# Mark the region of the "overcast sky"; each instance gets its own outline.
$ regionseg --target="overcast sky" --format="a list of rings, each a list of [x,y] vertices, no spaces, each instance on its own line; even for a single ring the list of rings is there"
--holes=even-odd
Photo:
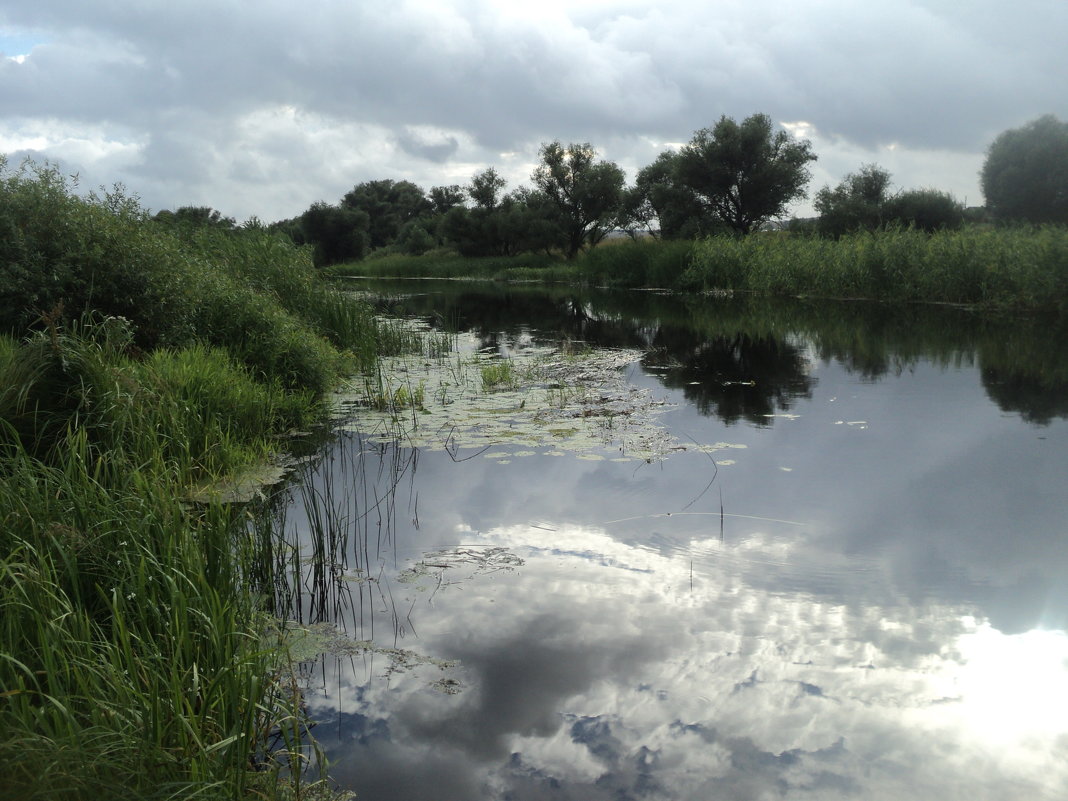
[[[896,188],[931,186],[950,191],[970,205],[982,204],[977,175],[987,146],[998,133],[1049,112],[1068,120],[1068,3],[1063,0],[867,0],[666,0],[657,3],[628,0],[262,0],[232,0],[0,0],[0,153],[55,161],[89,187],[122,182],[152,210],[207,204],[241,220],[254,215],[269,221],[297,215],[317,200],[335,202],[358,182],[380,178],[409,179],[424,187],[461,183],[491,164],[515,186],[528,182],[541,142],[589,142],[633,177],[637,170],[725,114],[739,120],[758,111],[813,143],[818,156],[808,194],[871,161],[891,170]],[[810,200],[794,209],[809,214]]]

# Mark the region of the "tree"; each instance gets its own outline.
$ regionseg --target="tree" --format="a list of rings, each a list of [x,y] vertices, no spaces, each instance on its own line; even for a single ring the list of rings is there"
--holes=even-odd
[[[678,155],[677,174],[680,183],[693,191],[710,212],[738,234],[747,235],[766,221],[783,216],[790,202],[805,196],[805,187],[810,178],[806,164],[817,159],[808,140],[796,140],[784,131],[773,133],[771,118],[764,114],[754,114],[740,124],[724,115],[714,127],[698,130]]]
[[[715,215],[690,187],[680,182],[678,169],[679,153],[669,150],[661,153],[653,163],[641,169],[637,176],[634,191],[637,196],[630,200],[638,216],[656,217],[660,234],[663,238],[690,239],[713,231],[720,225]]]
[[[394,242],[405,224],[429,214],[432,209],[431,201],[426,198],[421,188],[409,181],[396,181],[386,179],[361,183],[343,197],[341,206],[366,213],[370,222],[369,226],[370,244],[372,248],[384,247]]]
[[[162,210],[155,215],[153,219],[158,222],[191,227],[212,227],[230,230],[236,228],[236,220],[232,217],[225,216],[219,211],[209,207],[181,206],[176,211]]]
[[[934,189],[920,189],[903,191],[891,196],[889,192],[891,177],[887,171],[874,164],[862,165],[858,172],[848,174],[833,190],[826,186],[817,193],[814,204],[816,210],[820,215],[816,222],[816,233],[836,238],[856,231],[873,231],[889,225],[915,228],[929,233],[944,228],[957,228],[964,222],[964,207],[948,193]]]
[[[910,227],[930,233],[942,229],[955,229],[960,227],[964,220],[964,206],[949,193],[935,189],[918,189],[901,192],[885,202],[884,218],[887,223],[895,223],[904,227]]]
[[[982,189],[988,208],[996,219],[1025,221],[1036,223],[1051,222],[1068,223],[1068,123],[1061,122],[1054,115],[1045,115],[1017,129],[1010,129],[1000,134],[990,146],[980,175]]]
[[[492,209],[497,205],[500,193],[506,185],[506,180],[498,174],[494,167],[490,167],[474,175],[471,184],[467,190],[468,195],[478,208],[485,209]]]
[[[835,237],[858,230],[874,230],[883,224],[884,207],[887,201],[891,178],[890,173],[875,164],[862,165],[858,172],[848,174],[833,190],[826,186],[816,194],[814,206],[819,216],[816,227],[820,235]]]
[[[466,196],[465,190],[460,185],[450,185],[446,186],[436,186],[431,188],[428,194],[428,199],[431,205],[433,214],[438,215],[444,215],[451,209],[464,203]]]
[[[572,259],[584,245],[596,245],[613,226],[623,198],[624,184],[624,173],[615,163],[604,161],[594,162],[596,152],[589,143],[562,145],[558,140],[542,146],[540,152],[541,162],[531,175],[535,187],[547,197],[557,213],[567,259]]]
[[[371,221],[365,212],[342,206],[332,206],[323,202],[319,202],[312,205],[299,219],[299,238],[298,244],[309,244],[314,247],[313,262],[317,266],[360,260],[365,255],[369,241],[368,229]]]

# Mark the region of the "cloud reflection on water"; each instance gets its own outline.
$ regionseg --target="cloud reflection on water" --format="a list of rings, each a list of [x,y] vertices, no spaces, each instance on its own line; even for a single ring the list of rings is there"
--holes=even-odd
[[[418,607],[419,648],[433,655],[462,661],[456,675],[467,688],[459,696],[438,695],[427,687],[435,676],[426,667],[387,683],[372,672],[356,679],[339,674],[340,688],[312,701],[313,715],[325,721],[342,711],[359,713],[359,727],[341,720],[342,744],[333,746],[336,778],[353,781],[368,797],[449,798],[836,798],[968,797],[977,799],[1056,798],[1068,785],[1068,640],[1061,632],[1007,637],[955,606],[939,604],[885,606],[832,603],[805,593],[777,593],[753,587],[738,571],[739,558],[717,560],[739,550],[758,551],[766,560],[746,559],[753,572],[778,561],[782,554],[760,548],[759,536],[736,547],[713,542],[691,581],[688,564],[671,555],[625,545],[595,527],[561,526],[550,547],[542,530],[516,525],[484,532],[483,541],[518,553],[527,563],[513,573],[484,576],[441,590],[434,604]],[[398,768],[404,777],[403,793],[393,782]],[[468,542],[475,533],[459,530],[457,539]]]
[[[791,401],[793,417],[751,427],[706,416],[685,401],[685,390],[633,369],[630,379],[678,405],[661,419],[680,440],[744,444],[718,472],[705,454],[685,453],[652,465],[533,455],[502,465],[480,457],[456,464],[445,453],[420,453],[417,475],[405,478],[401,502],[390,506],[388,531],[374,610],[381,628],[391,613],[385,598],[410,615],[400,646],[461,663],[446,673],[465,687],[457,696],[434,691],[437,668],[425,665],[397,674],[380,653],[345,662],[325,659],[321,693],[309,698],[336,779],[372,799],[737,799],[1068,798],[1068,554],[1062,546],[1068,527],[1063,497],[1068,424],[1058,419],[1037,430],[984,396],[976,367],[919,361],[885,381],[860,380],[836,360],[812,361],[810,392]],[[429,551],[458,546],[505,548],[526,560],[515,572],[449,573],[440,586],[427,574],[423,585],[391,582],[394,576]],[[353,481],[336,460],[320,467],[338,489]],[[371,494],[382,499],[389,469]]]

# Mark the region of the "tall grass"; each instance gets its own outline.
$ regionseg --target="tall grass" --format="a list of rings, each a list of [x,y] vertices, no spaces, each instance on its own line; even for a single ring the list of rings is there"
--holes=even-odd
[[[285,650],[272,634],[270,581],[278,558],[248,533],[258,508],[189,500],[192,488],[214,483],[273,456],[280,432],[322,420],[319,395],[338,381],[342,370],[374,371],[379,333],[369,308],[320,282],[305,253],[259,230],[226,234],[183,231],[157,225],[121,193],[79,198],[54,169],[30,167],[8,175],[0,158],[0,601],[0,788],[13,798],[82,799],[275,798],[287,795],[301,775],[307,741],[299,696],[281,664]]]
[[[543,254],[524,254],[519,256],[497,257],[462,257],[449,252],[432,252],[421,256],[394,254],[326,268],[326,273],[336,276],[455,278],[459,277],[494,279],[503,277],[509,272],[519,270],[527,275],[560,265],[559,257]]]
[[[687,240],[660,240],[646,239],[620,241],[594,248],[580,257],[578,266],[583,277],[592,284],[613,286],[670,288],[676,286],[680,275],[690,266],[694,243]]]
[[[1068,309],[1068,228],[1049,226],[1038,228],[967,228],[930,234],[912,230],[893,230],[854,234],[834,240],[776,234],[759,234],[743,239],[715,237],[697,243],[691,267],[679,277],[678,288],[693,290],[739,290],[771,295],[802,295],[971,304],[988,307],[1032,309],[1062,312]]]

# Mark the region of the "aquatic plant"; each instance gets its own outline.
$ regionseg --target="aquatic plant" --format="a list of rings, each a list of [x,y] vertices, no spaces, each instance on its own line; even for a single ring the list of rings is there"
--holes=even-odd
[[[482,366],[480,370],[483,390],[491,390],[497,388],[510,388],[515,386],[518,381],[511,360],[498,360]]]
[[[774,295],[796,295],[900,301],[937,302],[1064,312],[1068,307],[1068,228],[1049,226],[1037,228],[994,228],[974,227],[931,233],[899,229],[856,233],[832,240],[768,232],[741,239],[715,236],[697,244],[691,266],[680,276],[677,287],[692,290],[732,290]]]

